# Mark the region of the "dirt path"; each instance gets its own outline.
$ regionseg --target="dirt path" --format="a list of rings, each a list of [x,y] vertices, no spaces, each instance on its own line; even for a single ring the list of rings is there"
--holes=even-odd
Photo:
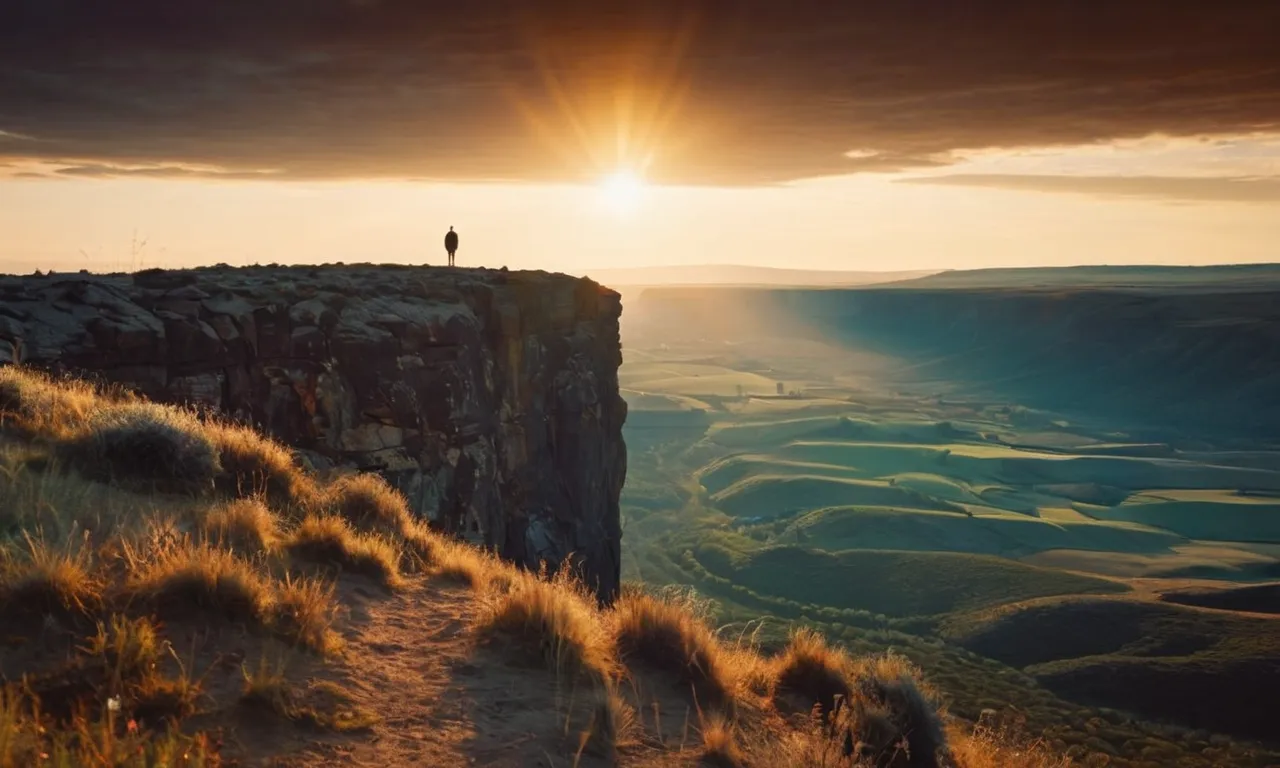
[[[468,628],[478,606],[472,590],[417,578],[395,595],[377,594],[377,589],[344,586],[342,600],[351,610],[341,629],[347,642],[346,658],[319,671],[314,677],[336,683],[349,692],[354,704],[379,719],[370,732],[321,737],[300,751],[270,763],[281,768],[439,766],[495,765],[499,768],[582,768],[610,764],[585,751],[578,754],[578,717],[566,713],[583,709],[573,692],[558,691],[553,676],[543,669],[515,666],[502,649],[477,648]]]

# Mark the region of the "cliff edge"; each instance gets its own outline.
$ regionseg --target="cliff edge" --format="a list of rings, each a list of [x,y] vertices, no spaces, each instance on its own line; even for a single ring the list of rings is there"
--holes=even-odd
[[[557,565],[572,556],[587,583],[606,601],[617,594],[620,573],[619,495],[626,473],[626,452],[621,432],[627,408],[618,391],[620,296],[588,280],[547,273],[361,265],[310,267],[216,267],[179,271],[150,270],[133,275],[0,276],[0,361],[70,372],[126,386],[154,400],[211,408],[261,429],[297,450],[315,469],[343,466],[381,473],[406,496],[413,511],[439,529],[463,535],[524,566]]]

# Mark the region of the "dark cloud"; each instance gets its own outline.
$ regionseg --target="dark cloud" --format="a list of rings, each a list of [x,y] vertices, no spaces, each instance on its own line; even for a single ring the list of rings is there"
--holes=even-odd
[[[578,179],[618,164],[619,145],[632,163],[653,155],[648,175],[660,181],[752,185],[862,170],[899,170],[938,162],[953,150],[1089,142],[1159,133],[1188,136],[1280,129],[1280,3],[1251,0],[1000,1],[780,2],[773,0],[538,0],[120,0],[0,0],[0,130],[33,139],[0,143],[0,155],[63,161],[75,166],[222,167],[236,173],[278,172],[289,177],[406,177],[460,180]]]
[[[1021,191],[1086,194],[1096,196],[1132,197],[1181,201],[1205,201],[1271,203],[1280,202],[1280,177],[1203,178],[1195,177],[1127,176],[1093,176],[1014,174],[952,174],[947,175],[901,179],[900,183],[993,188]]]

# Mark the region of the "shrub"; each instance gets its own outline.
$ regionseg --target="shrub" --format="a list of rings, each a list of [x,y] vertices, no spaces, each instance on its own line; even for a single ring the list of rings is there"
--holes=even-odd
[[[609,644],[593,599],[564,569],[549,579],[525,572],[517,575],[509,591],[490,595],[476,620],[476,631],[482,636],[503,635],[515,639],[526,655],[537,658],[563,679],[575,679],[580,676],[596,682],[608,680],[612,668]]]
[[[319,494],[315,481],[298,465],[288,450],[277,442],[265,438],[249,427],[227,423],[215,422],[204,426],[218,453],[221,470],[214,483],[220,492],[235,497],[264,496],[269,503],[286,511],[312,509],[317,505]]]
[[[60,449],[71,465],[86,477],[136,490],[194,494],[211,490],[220,467],[217,449],[197,419],[188,412],[151,403],[138,402],[113,405],[98,410],[81,433],[63,443]]]
[[[275,517],[260,499],[237,499],[216,507],[208,512],[202,522],[203,531],[210,541],[220,546],[230,547],[246,553],[269,552],[276,546],[278,535]]]
[[[401,582],[398,564],[399,554],[393,542],[380,537],[354,532],[343,518],[333,516],[309,516],[300,523],[284,544],[285,550],[293,557],[320,565],[372,577],[388,588],[398,587]]]
[[[876,766],[905,766],[909,768],[937,768],[949,755],[943,716],[944,707],[936,692],[922,681],[918,670],[903,657],[891,654],[858,660],[852,675],[852,695],[843,713],[853,741],[863,756],[872,760]]]
[[[370,473],[341,476],[326,491],[328,507],[360,530],[381,532],[394,535],[401,534],[410,528],[412,518],[404,497],[379,475]]]
[[[614,629],[618,651],[624,660],[637,659],[655,667],[676,673],[680,683],[691,686],[699,704],[714,707],[731,705],[733,687],[728,670],[725,666],[722,646],[706,624],[698,615],[679,603],[665,601],[650,595],[633,593],[621,597],[614,609]]]
[[[839,700],[847,700],[852,692],[849,681],[850,661],[844,652],[830,647],[822,635],[807,627],[795,630],[791,635],[786,649],[776,661],[775,685],[777,690],[793,694],[803,699],[806,709],[817,703],[824,714],[831,713]]]
[[[210,614],[252,626],[266,626],[273,606],[273,591],[269,582],[248,562],[237,558],[230,552],[206,546],[186,543],[165,550],[151,562],[137,567],[125,586],[125,595],[131,601],[140,602],[164,618],[181,618]]]

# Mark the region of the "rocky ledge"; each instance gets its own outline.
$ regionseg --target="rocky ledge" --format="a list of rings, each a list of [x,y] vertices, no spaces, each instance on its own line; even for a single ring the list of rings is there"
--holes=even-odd
[[[363,265],[312,267],[224,267],[118,275],[60,274],[0,277],[0,360],[91,376],[130,387],[156,400],[208,407],[262,428],[294,448],[317,469],[345,466],[383,473],[434,526],[486,543],[508,558],[531,567],[545,561],[554,568],[571,555],[604,600],[616,594],[619,578],[619,494],[625,478],[626,454],[621,432],[627,408],[618,391],[620,296],[588,280],[548,273]]]

